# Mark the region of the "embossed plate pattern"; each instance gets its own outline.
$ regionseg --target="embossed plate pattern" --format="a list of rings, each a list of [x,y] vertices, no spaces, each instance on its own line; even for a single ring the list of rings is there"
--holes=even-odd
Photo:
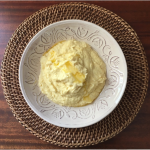
[[[50,25],[45,28],[34,36],[27,46],[24,52],[20,63],[19,76],[20,86],[25,99],[34,112],[43,119],[52,124],[63,127],[75,128],[82,127],[90,125],[99,121],[109,114],[118,104],[124,92],[127,81],[127,68],[125,59],[122,50],[114,39],[107,31],[100,27],[92,23],[80,20],[65,20]],[[104,61],[106,65],[107,71],[107,77],[106,84],[104,88],[96,100],[91,104],[86,106],[80,107],[64,107],[54,103],[50,100],[43,94],[41,92],[38,86],[38,79],[40,72],[40,59],[44,52],[48,50],[51,46],[60,41],[71,39],[75,39],[79,41],[84,41],[90,45],[99,55]]]

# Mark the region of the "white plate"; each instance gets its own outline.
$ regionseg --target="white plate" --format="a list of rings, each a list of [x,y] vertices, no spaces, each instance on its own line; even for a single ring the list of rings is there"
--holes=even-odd
[[[120,47],[113,37],[104,29],[92,23],[80,20],[66,20],[51,24],[43,29],[34,36],[25,49],[21,59],[19,70],[19,80],[22,93],[26,101],[33,111],[40,117],[46,121],[53,124],[57,126],[71,128],[76,128],[88,126],[97,122],[101,120],[114,110],[114,109],[118,104],[125,90],[126,85],[127,81],[127,66],[125,58],[122,51]],[[98,97],[92,104],[82,107],[63,107],[58,105],[54,103],[41,93],[39,88],[37,84],[40,71],[40,58],[44,52],[48,50],[52,45],[60,41],[70,39],[75,39],[80,41],[84,41],[90,45],[99,55],[103,59],[106,64],[107,70],[107,79],[106,84],[100,95]]]

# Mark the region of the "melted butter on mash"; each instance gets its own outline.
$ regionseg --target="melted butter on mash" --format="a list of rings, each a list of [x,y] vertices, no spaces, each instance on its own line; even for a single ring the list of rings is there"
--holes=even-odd
[[[81,42],[73,40],[69,40],[67,41],[63,41],[56,44],[50,49],[42,56],[40,61],[41,65],[41,69],[38,83],[41,91],[50,99],[54,102],[60,105],[67,106],[74,106],[72,107],[83,106],[92,103],[98,96],[103,88],[105,84],[106,76],[106,68],[105,64],[95,51],[87,44],[85,42]]]

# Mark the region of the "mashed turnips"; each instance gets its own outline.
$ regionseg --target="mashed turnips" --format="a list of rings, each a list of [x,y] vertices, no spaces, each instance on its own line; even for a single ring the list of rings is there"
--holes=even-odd
[[[60,105],[67,106],[74,106],[72,107],[83,106],[92,103],[98,96],[102,90],[105,84],[106,76],[106,67],[103,61],[98,55],[87,43],[73,40],[64,41],[60,42],[55,45],[50,49],[42,56],[40,61],[41,63],[41,69],[38,83],[42,93],[46,94],[49,99],[56,103]]]

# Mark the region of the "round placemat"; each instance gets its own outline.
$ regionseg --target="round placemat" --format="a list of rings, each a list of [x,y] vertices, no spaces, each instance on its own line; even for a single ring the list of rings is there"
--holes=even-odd
[[[14,115],[21,124],[28,130],[35,135],[41,139],[51,143],[57,145],[65,147],[80,147],[92,145],[105,141],[113,137],[127,127],[136,116],[145,98],[147,90],[148,84],[148,66],[144,50],[140,41],[137,35],[133,29],[122,19],[115,14],[110,11],[98,6],[90,4],[82,3],[74,3],[64,3],[56,5],[51,6],[38,11],[25,20],[16,30],[12,36],[6,48],[3,59],[1,69],[1,76],[3,89],[5,97]],[[47,122],[38,117],[29,107],[24,99],[20,89],[18,77],[19,65],[20,60],[23,52],[28,43],[33,36],[39,31],[48,25],[55,22],[60,21],[66,19],[78,19],[88,21],[94,23],[107,30],[117,41],[122,49],[126,59],[128,68],[128,81],[126,89],[121,101],[115,110],[109,115],[101,121],[93,125],[87,127],[81,128],[72,128],[74,129],[58,127]]]

